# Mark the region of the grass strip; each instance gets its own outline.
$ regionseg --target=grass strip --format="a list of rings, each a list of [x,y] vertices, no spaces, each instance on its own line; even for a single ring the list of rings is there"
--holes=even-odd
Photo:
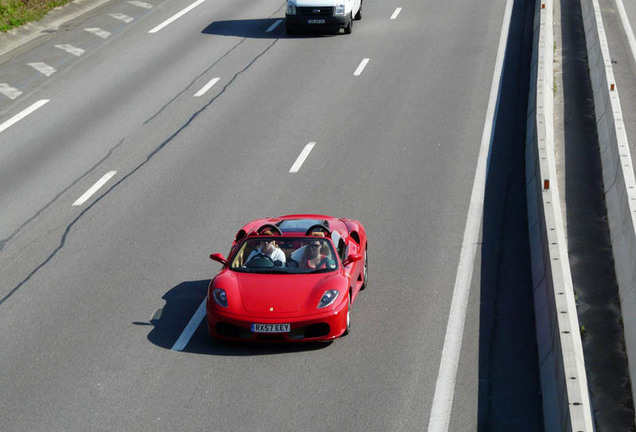
[[[0,0],[0,32],[6,32],[29,22],[39,21],[52,9],[70,2],[72,0]]]

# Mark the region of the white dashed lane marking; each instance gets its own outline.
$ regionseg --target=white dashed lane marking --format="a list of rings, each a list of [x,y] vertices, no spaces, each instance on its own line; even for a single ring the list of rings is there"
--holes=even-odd
[[[15,124],[35,111],[43,106],[51,100],[44,99],[35,103],[15,116],[1,124],[0,125],[0,132],[2,132],[11,126]]]
[[[290,173],[294,173],[298,172],[311,151],[315,145],[317,143],[313,142],[309,142],[304,148],[293,165],[289,171]]]
[[[402,9],[401,7],[398,7],[394,12],[390,18],[391,20],[395,20],[400,13]]]
[[[115,13],[113,14],[109,14],[111,17],[123,22],[128,23],[132,22],[135,19],[133,18],[121,13]]]
[[[196,2],[185,8],[170,18],[154,28],[149,31],[149,33],[155,33],[159,31],[165,27],[178,19],[207,0],[197,0]]]
[[[5,83],[0,83],[0,94],[2,94],[9,98],[9,99],[13,100],[20,96],[23,92]]]
[[[127,2],[130,4],[144,9],[148,9],[148,10],[153,8],[153,5],[146,3],[142,1],[136,0],[135,0]]]
[[[361,62],[357,68],[354,72],[354,76],[360,76],[362,72],[368,63],[370,59],[368,58],[364,58]]]
[[[216,77],[211,80],[193,96],[195,97],[199,97],[203,95],[213,86],[221,79],[218,77]]]
[[[274,30],[278,25],[282,23],[283,20],[281,19],[279,19],[270,26],[266,31],[266,32],[270,32]]]
[[[79,198],[73,203],[73,206],[80,206],[85,202],[111,179],[116,173],[116,171],[111,171],[106,174],[99,180],[88,190]]]
[[[33,63],[28,63],[28,65],[40,73],[48,77],[52,75],[56,72],[57,72],[57,69],[45,63],[41,62],[35,62]]]
[[[69,44],[63,44],[59,45],[55,45],[55,47],[75,56],[79,57],[80,56],[85,52],[83,49],[75,47]]]
[[[100,28],[87,28],[84,30],[95,35],[103,39],[105,39],[111,36],[111,33]]]
[[[206,315],[206,299],[204,299],[180,336],[175,343],[171,349],[171,351],[182,351],[186,346],[190,340],[192,336]]]

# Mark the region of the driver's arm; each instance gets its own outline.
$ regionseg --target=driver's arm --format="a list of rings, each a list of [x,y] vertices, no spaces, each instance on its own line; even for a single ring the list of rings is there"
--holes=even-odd
[[[273,260],[275,261],[279,261],[284,264],[286,263],[286,257],[284,252],[279,248],[278,247],[272,255]]]
[[[245,261],[245,265],[248,262],[258,254],[260,252],[257,250],[253,250],[249,255],[247,259]]]

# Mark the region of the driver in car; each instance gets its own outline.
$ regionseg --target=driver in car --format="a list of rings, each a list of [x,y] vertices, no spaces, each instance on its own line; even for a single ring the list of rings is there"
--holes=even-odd
[[[260,244],[260,248],[252,251],[248,257],[245,263],[249,263],[250,260],[256,257],[262,257],[264,256],[269,258],[273,261],[275,266],[284,266],[286,261],[286,257],[284,252],[279,248],[278,248],[274,239],[267,239],[261,240]]]

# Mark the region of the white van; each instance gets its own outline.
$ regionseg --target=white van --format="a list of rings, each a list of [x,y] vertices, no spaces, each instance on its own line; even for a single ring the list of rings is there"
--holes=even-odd
[[[342,27],[347,35],[352,32],[353,20],[360,20],[362,12],[362,0],[287,0],[286,17],[286,30],[288,34],[294,34],[301,29],[320,28],[328,28],[338,31]]]

